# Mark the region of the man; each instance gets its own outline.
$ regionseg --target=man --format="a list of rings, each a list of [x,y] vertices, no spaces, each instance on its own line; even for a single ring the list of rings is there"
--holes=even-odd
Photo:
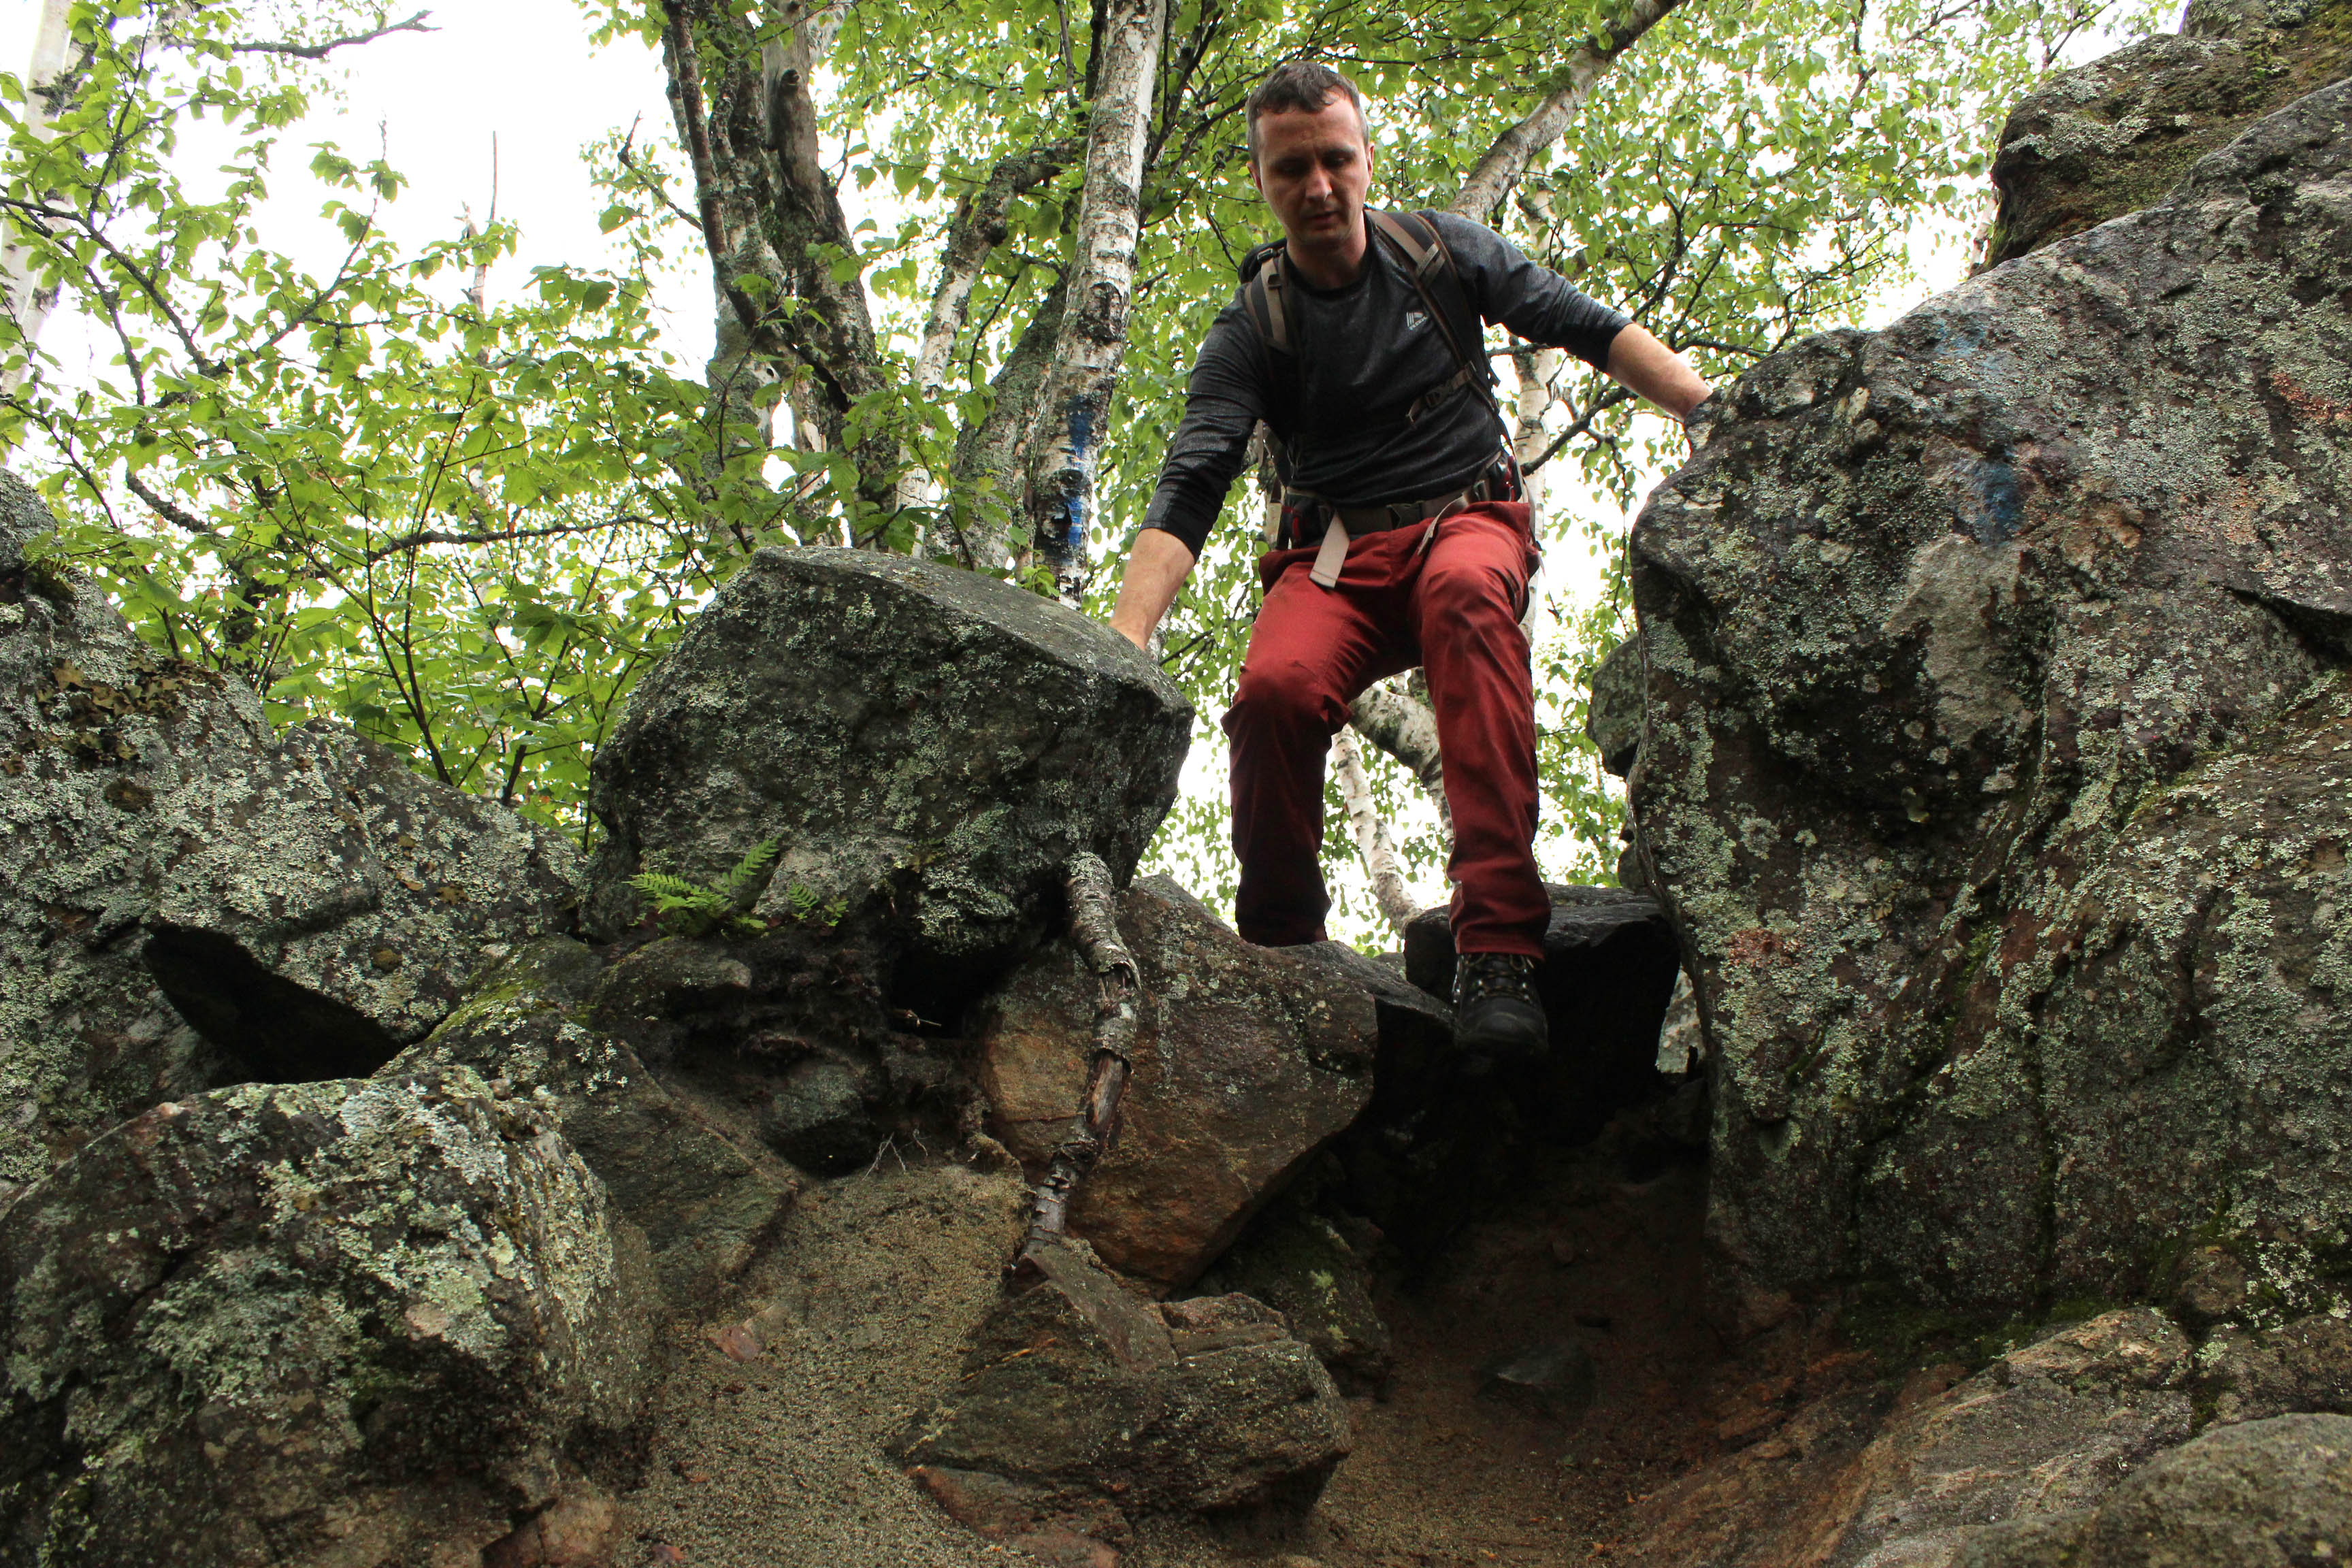
[[[1278,68],[1246,104],[1252,181],[1280,220],[1285,240],[1265,287],[1248,284],[1214,322],[1195,363],[1185,415],[1130,557],[1111,626],[1144,647],[1192,566],[1262,418],[1280,441],[1286,487],[1283,535],[1258,564],[1265,594],[1228,716],[1240,935],[1267,946],[1321,941],[1328,898],[1319,873],[1324,757],[1354,698],[1374,681],[1422,664],[1428,678],[1455,839],[1451,863],[1458,1040],[1474,1061],[1531,1059],[1544,1051],[1547,1027],[1531,984],[1549,910],[1532,852],[1538,799],[1530,664],[1519,617],[1538,550],[1487,382],[1482,326],[1499,322],[1528,341],[1570,349],[1664,410],[1685,417],[1709,390],[1685,362],[1622,314],[1592,302],[1480,224],[1433,214],[1442,255],[1424,243],[1429,223],[1364,211],[1373,159],[1357,89],[1336,70],[1303,61]],[[1449,322],[1449,301],[1476,314]]]

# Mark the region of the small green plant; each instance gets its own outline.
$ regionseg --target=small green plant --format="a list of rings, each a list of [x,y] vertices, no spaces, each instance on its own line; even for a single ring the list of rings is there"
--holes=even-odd
[[[791,905],[793,919],[800,921],[815,923],[829,929],[838,924],[846,913],[848,902],[846,895],[838,896],[831,900],[824,900],[817,890],[802,884],[795,884],[787,889],[787,898]]]
[[[656,920],[665,933],[693,938],[718,932],[745,937],[764,934],[770,923],[741,910],[742,896],[776,857],[782,839],[773,837],[754,847],[713,887],[659,871],[644,871],[630,879],[630,886],[653,902]],[[795,888],[790,891],[798,918],[803,889]]]

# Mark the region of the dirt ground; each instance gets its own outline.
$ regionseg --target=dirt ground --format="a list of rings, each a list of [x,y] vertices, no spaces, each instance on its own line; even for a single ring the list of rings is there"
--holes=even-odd
[[[1624,1538],[1644,1501],[1707,1461],[1757,1441],[1854,1360],[1791,1342],[1727,1353],[1702,1310],[1704,1170],[1681,1163],[1635,1181],[1603,1141],[1597,1148],[1553,1157],[1511,1204],[1479,1222],[1417,1283],[1387,1272],[1377,1293],[1395,1339],[1397,1374],[1381,1396],[1351,1400],[1357,1446],[1304,1521],[1145,1521],[1126,1568],[1477,1568],[1489,1565],[1646,1561],[1643,1542]],[[750,1282],[747,1300],[766,1350],[748,1363],[724,1356],[708,1337],[722,1320],[677,1330],[645,1484],[623,1500],[625,1542],[614,1563],[711,1564],[718,1568],[956,1568],[1030,1561],[947,1520],[883,1454],[883,1444],[931,1392],[952,1376],[961,1340],[990,1306],[1023,1219],[1017,1178],[936,1163],[885,1167],[810,1189],[768,1275]],[[1541,1414],[1481,1393],[1488,1369],[1516,1352],[1570,1338],[1589,1350],[1596,1371],[1593,1403],[1580,1414]]]

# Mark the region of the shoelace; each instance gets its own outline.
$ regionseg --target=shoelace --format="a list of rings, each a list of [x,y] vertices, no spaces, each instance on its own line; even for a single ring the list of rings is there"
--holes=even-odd
[[[1470,954],[1458,963],[1454,1005],[1459,1009],[1489,996],[1506,996],[1534,1005],[1541,1005],[1532,983],[1535,966],[1533,961],[1518,954]]]

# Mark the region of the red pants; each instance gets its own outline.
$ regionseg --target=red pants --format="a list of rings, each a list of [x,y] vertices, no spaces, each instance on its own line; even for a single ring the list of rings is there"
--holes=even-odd
[[[1258,563],[1266,589],[1224,728],[1231,742],[1233,820],[1241,876],[1236,911],[1240,935],[1263,946],[1321,941],[1329,900],[1320,873],[1326,754],[1355,697],[1375,681],[1423,664],[1430,685],[1454,834],[1453,923],[1457,951],[1539,954],[1550,907],[1532,855],[1538,800],[1529,648],[1517,617],[1537,554],[1524,502],[1486,502],[1442,521],[1424,552],[1419,525],[1352,540],[1338,585],[1327,591],[1308,579],[1314,549],[1273,551]]]

